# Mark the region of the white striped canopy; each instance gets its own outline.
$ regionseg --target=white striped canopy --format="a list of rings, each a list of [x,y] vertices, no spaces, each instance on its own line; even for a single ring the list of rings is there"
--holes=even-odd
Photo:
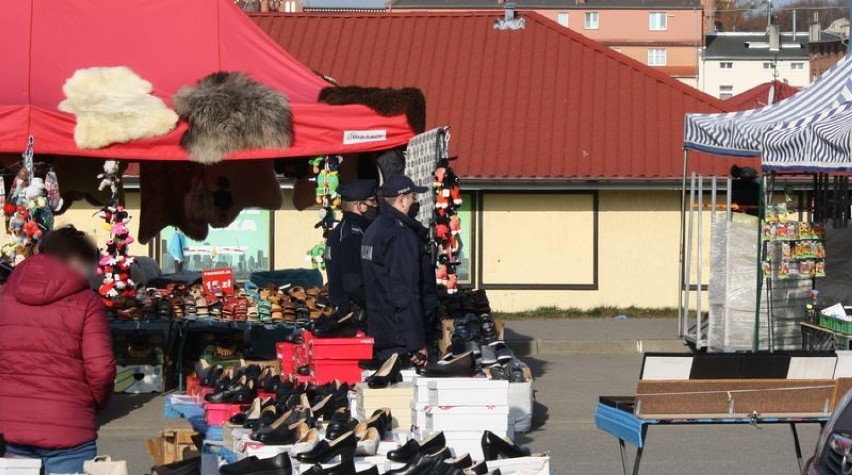
[[[792,122],[804,117],[808,117],[823,111],[836,108],[852,100],[852,61],[843,58],[813,83],[798,93],[782,101],[762,108],[738,112],[714,114],[687,114],[685,118],[684,135],[684,148],[702,151],[718,155],[750,157],[763,155],[764,135],[780,123]]]
[[[852,171],[852,156],[850,152],[852,144],[852,102],[845,102],[839,106],[791,121],[778,123],[765,133],[763,143],[762,165],[764,169],[780,171]]]

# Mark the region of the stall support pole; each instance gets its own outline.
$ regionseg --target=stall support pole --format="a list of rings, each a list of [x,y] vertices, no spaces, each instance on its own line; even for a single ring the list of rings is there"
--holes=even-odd
[[[683,308],[684,314],[684,327],[687,332],[688,330],[690,310],[691,264],[692,242],[693,238],[694,212],[696,177],[695,171],[691,176],[691,180],[688,216],[688,227],[686,237],[684,260],[685,258],[684,284],[683,289],[685,293],[684,304]],[[700,346],[697,337],[695,343],[697,348]]]
[[[766,200],[765,194],[766,184],[766,175],[764,174],[760,177],[759,184],[759,203],[757,232],[758,256],[756,264],[757,276],[754,330],[753,331],[753,352],[759,351],[760,345],[759,339],[760,313],[763,280],[762,262],[764,258],[764,248],[762,236],[763,232],[763,223],[765,218]]]
[[[698,211],[697,238],[696,271],[697,275],[696,290],[696,340],[701,342],[702,338],[703,309],[702,304],[703,283],[702,279],[703,257],[703,212],[704,200],[703,198],[704,190],[703,186],[704,180],[701,176],[698,182]]]
[[[680,234],[679,263],[678,311],[679,329],[679,335],[682,339],[687,331],[686,319],[683,311],[684,293],[684,263],[685,229],[686,193],[688,152],[685,148],[683,151],[683,168],[681,192]]]

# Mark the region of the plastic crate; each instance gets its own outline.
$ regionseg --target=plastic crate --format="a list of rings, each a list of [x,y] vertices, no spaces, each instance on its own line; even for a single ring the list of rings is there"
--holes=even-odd
[[[836,319],[824,315],[820,315],[819,320],[819,326],[831,330],[835,330],[835,325]]]
[[[207,426],[217,426],[226,422],[234,415],[242,412],[242,406],[239,404],[219,404],[207,403],[204,407]]]

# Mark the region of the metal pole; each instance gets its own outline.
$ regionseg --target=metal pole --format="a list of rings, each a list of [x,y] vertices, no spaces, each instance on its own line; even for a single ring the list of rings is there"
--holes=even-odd
[[[691,176],[689,208],[688,213],[689,213],[685,249],[685,258],[686,262],[685,266],[684,279],[685,283],[684,287],[685,291],[684,308],[684,319],[685,331],[688,331],[690,308],[689,304],[691,289],[691,263],[692,241],[694,218],[695,189],[696,183],[696,174],[694,171]],[[699,343],[696,337],[695,345],[697,349]]]
[[[684,289],[684,267],[685,261],[684,257],[685,243],[685,232],[686,192],[687,174],[688,152],[685,148],[683,151],[683,169],[681,193],[680,233],[679,268],[678,297],[678,307],[679,335],[682,339],[686,332],[687,328],[685,315],[683,311],[683,307],[684,297],[683,293]]]
[[[703,283],[702,279],[703,257],[703,207],[704,203],[703,196],[703,175],[698,180],[698,217],[697,232],[698,236],[697,245],[697,284],[696,306],[696,340],[699,341],[702,339],[702,326],[703,322],[702,303]]]
[[[760,312],[763,277],[762,264],[765,255],[762,236],[763,224],[765,215],[766,201],[765,197],[766,177],[764,173],[759,180],[759,202],[757,234],[758,240],[758,256],[756,264],[757,268],[756,302],[755,307],[755,318],[753,334],[753,351],[758,352],[760,347],[759,338]]]

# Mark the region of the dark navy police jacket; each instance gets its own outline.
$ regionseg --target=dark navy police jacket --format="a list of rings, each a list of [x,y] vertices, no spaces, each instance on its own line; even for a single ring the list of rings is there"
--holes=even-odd
[[[375,340],[375,349],[399,348],[409,352],[425,347],[436,338],[437,309],[438,305],[435,274],[428,238],[428,230],[417,221],[389,206],[383,206],[380,214],[367,230],[362,241],[361,255],[367,307],[368,332]]]

